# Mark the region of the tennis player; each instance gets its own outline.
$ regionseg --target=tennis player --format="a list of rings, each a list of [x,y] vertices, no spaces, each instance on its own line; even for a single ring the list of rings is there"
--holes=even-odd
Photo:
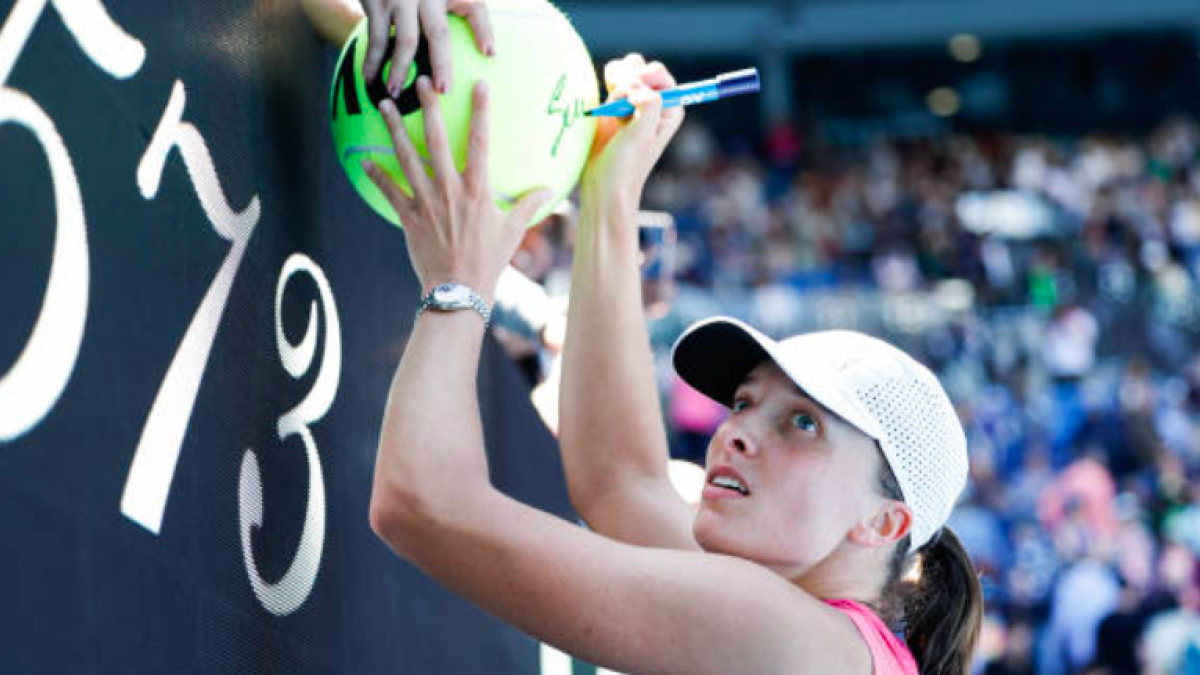
[[[944,525],[967,478],[965,437],[947,395],[931,372],[899,350],[877,339],[847,331],[801,335],[777,342],[732,319],[707,320],[687,331],[674,348],[673,362],[681,377],[731,410],[708,446],[706,486],[698,508],[688,507],[667,481],[667,445],[642,310],[635,215],[646,179],[683,119],[682,109],[663,110],[656,91],[675,84],[665,67],[632,55],[605,68],[610,97],[626,97],[638,108],[631,120],[603,119],[584,177],[563,369],[560,438],[571,498],[590,530],[515,501],[495,489],[489,480],[476,388],[477,367],[496,282],[546,193],[527,194],[507,214],[496,207],[487,181],[488,93],[476,85],[466,168],[461,174],[454,167],[435,90],[427,76],[418,81],[432,172],[427,174],[392,105],[382,105],[402,168],[414,186],[411,199],[377,168],[367,170],[401,216],[413,265],[426,294],[391,387],[382,427],[370,508],[372,528],[393,550],[454,591],[542,641],[601,666],[632,674],[731,674],[968,675],[983,607],[978,581],[958,540]]]

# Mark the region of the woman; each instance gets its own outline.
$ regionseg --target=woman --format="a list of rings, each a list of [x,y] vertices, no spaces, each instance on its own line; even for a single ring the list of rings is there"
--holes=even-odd
[[[946,395],[931,373],[885,343],[848,332],[801,336],[777,343],[732,320],[712,320],[690,330],[676,346],[674,361],[682,377],[732,410],[708,447],[708,484],[697,513],[677,496],[667,478],[667,447],[641,307],[635,214],[648,173],[683,120],[681,109],[663,111],[656,90],[675,85],[664,66],[634,56],[609,64],[604,74],[612,97],[627,97],[638,109],[631,121],[604,120],[584,176],[563,370],[560,439],[572,499],[590,532],[510,499],[490,485],[475,389],[477,364],[495,283],[545,194],[527,195],[507,214],[495,208],[486,179],[488,92],[476,86],[467,162],[461,174],[454,168],[435,91],[427,77],[418,81],[433,175],[428,177],[392,106],[382,105],[405,175],[417,177],[411,199],[377,168],[367,170],[403,219],[411,259],[427,296],[392,384],[381,433],[370,513],[372,528],[398,553],[447,586],[533,636],[599,665],[628,673],[809,673],[966,675],[982,612],[978,584],[962,549],[943,524],[966,477],[965,440]],[[900,575],[918,559],[925,568],[913,594]],[[878,617],[905,624],[907,648]]]

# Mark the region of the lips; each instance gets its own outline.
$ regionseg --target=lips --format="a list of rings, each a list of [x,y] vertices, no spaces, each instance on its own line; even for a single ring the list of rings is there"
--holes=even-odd
[[[744,477],[729,466],[719,466],[713,468],[708,475],[703,495],[704,499],[713,499],[748,498],[751,493],[748,483]]]

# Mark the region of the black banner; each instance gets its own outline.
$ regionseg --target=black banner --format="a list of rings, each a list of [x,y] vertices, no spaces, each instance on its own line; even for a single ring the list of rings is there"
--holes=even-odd
[[[0,515],[0,673],[538,673],[540,646],[437,586],[385,548],[370,531],[366,514],[384,398],[411,324],[418,293],[400,231],[380,219],[354,193],[335,162],[326,119],[334,53],[317,41],[295,2],[218,0],[187,3],[103,3],[99,0],[21,0],[0,3]],[[495,482],[515,497],[566,516],[569,512],[556,447],[529,404],[527,391],[504,354],[489,340],[481,374],[481,397]]]

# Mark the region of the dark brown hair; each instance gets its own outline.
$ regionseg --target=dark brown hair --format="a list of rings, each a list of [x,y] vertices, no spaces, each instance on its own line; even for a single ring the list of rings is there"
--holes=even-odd
[[[968,675],[971,671],[972,657],[978,640],[983,613],[983,598],[979,580],[967,554],[958,538],[949,527],[943,527],[929,542],[910,555],[911,537],[907,536],[897,544],[888,566],[887,577],[877,609],[892,629],[903,634],[922,675]],[[897,479],[884,459],[879,477],[881,492],[890,499],[904,501]],[[919,565],[919,576],[906,579],[905,572]]]

